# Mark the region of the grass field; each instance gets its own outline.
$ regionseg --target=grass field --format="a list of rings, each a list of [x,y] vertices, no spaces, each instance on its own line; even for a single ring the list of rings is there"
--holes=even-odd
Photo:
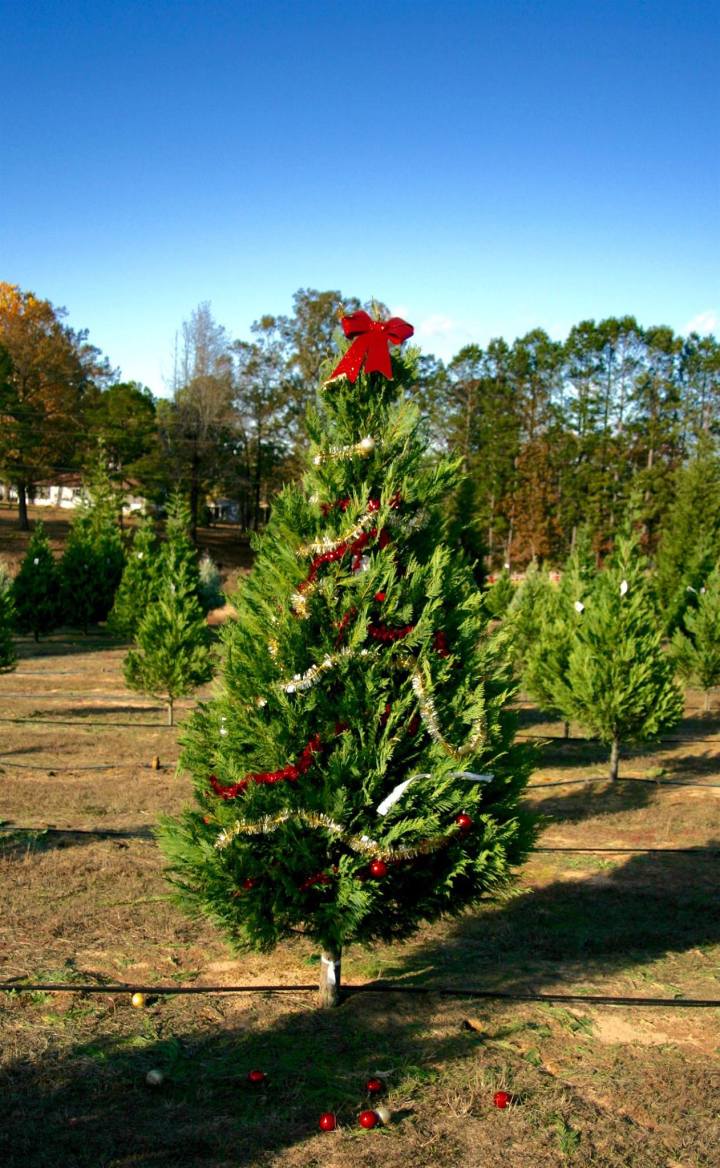
[[[337,1011],[316,1012],[312,994],[169,995],[133,1010],[128,993],[12,992],[0,993],[0,1163],[5,1166],[102,1168],[270,1165],[334,1168],[456,1165],[460,1168],[572,1165],[582,1168],[717,1168],[720,1158],[720,1010],[479,1000],[384,992],[352,994]],[[189,779],[176,773],[177,729],[165,727],[163,709],[123,688],[122,650],[99,632],[85,638],[61,632],[37,645],[22,640],[18,670],[0,677],[0,865],[4,895],[0,926],[0,978],[84,984],[315,985],[318,958],[300,938],[271,956],[232,957],[212,927],[188,921],[169,902],[151,829],[159,811],[175,811],[189,798]],[[517,897],[424,930],[407,945],[349,950],[343,977],[354,985],[382,980],[423,989],[470,986],[507,991],[720,999],[720,855],[692,849],[720,848],[720,717],[694,714],[701,698],[690,693],[686,720],[663,747],[625,760],[622,775],[652,781],[607,786],[602,752],[576,741],[546,745],[528,797],[546,820],[541,847],[642,849],[682,847],[686,852],[537,852],[521,872]],[[385,1078],[393,1121],[366,1133],[356,1125],[370,1073]],[[561,733],[529,707],[520,710],[521,733],[540,736]],[[328,1135],[317,1130],[318,1116],[335,1109],[341,1129]],[[252,1090],[245,1077],[256,1066],[268,1072],[268,1086]],[[498,1087],[512,1092],[514,1105],[501,1112],[491,1102]],[[163,1085],[151,1089],[144,1078],[153,1067],[166,1073]],[[591,784],[548,785],[581,777]]]

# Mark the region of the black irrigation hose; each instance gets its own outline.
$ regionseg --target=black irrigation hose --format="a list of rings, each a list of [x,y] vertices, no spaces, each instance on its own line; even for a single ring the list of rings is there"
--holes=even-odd
[[[379,983],[369,983],[364,985],[347,985],[342,987],[341,994],[354,995],[365,993],[394,993],[448,997],[459,997],[534,1002],[558,1002],[585,1005],[608,1005],[686,1008],[720,1008],[720,999],[699,999],[634,997],[556,993],[527,993],[469,988],[403,986]],[[107,985],[60,983],[31,983],[16,979],[0,983],[0,992],[68,992],[86,994],[128,994],[141,993],[151,997],[179,995],[261,993],[317,993],[317,985],[188,986],[163,986],[123,984]]]
[[[525,790],[534,789],[541,789],[558,786],[575,785],[586,785],[596,783],[644,783],[651,784],[657,787],[676,786],[686,788],[709,789],[720,789],[720,784],[706,783],[693,783],[682,780],[641,778],[635,777],[619,777],[610,781],[607,776],[596,776],[579,779],[555,780],[526,784]]]
[[[5,767],[12,767],[20,769],[48,771],[54,773],[58,772],[73,773],[77,772],[125,769],[145,769],[162,770],[171,769],[176,763],[159,765],[153,768],[152,764],[137,762],[124,764],[120,763],[68,766],[57,766],[53,764],[43,763],[32,764],[8,760],[0,755],[0,772]]]
[[[589,847],[539,846],[530,850],[536,853],[562,853],[585,854],[603,853],[612,854],[631,854],[662,853],[700,855],[720,855],[720,848],[706,847],[617,847],[595,846]],[[152,839],[152,832],[150,828],[137,831],[117,829],[103,829],[40,827],[25,827],[0,823],[0,841],[4,835],[11,836],[20,833],[36,833],[44,835],[76,835],[112,839]]]
[[[178,730],[178,724],[171,726],[165,721],[160,723],[142,722],[138,721],[126,722],[113,721],[107,722],[97,722],[78,718],[67,720],[60,720],[45,718],[10,718],[0,717],[0,723],[43,725],[52,726],[63,726],[105,728],[123,727],[140,728],[148,728],[168,730]]]

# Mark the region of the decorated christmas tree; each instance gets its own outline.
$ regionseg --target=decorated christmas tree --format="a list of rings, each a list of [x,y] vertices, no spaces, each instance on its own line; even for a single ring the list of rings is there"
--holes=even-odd
[[[128,553],[122,576],[108,620],[108,627],[115,636],[130,640],[134,639],[139,624],[155,594],[157,568],[158,546],[153,518],[144,516],[135,532],[131,548]]]
[[[13,582],[13,597],[16,627],[22,632],[32,632],[35,640],[39,640],[40,635],[49,632],[57,626],[59,609],[59,573],[42,522],[37,522],[19,571]]]
[[[15,617],[11,579],[4,563],[0,560],[0,672],[6,672],[15,668],[17,658],[13,638],[14,621]]]
[[[533,820],[519,804],[529,769],[528,756],[513,741],[515,721],[505,706],[514,691],[509,673],[487,631],[482,599],[463,551],[444,542],[445,501],[459,474],[455,462],[430,461],[421,418],[406,389],[414,380],[413,363],[396,348],[413,330],[397,317],[382,323],[359,311],[341,321],[352,344],[321,390],[309,423],[312,444],[302,485],[287,487],[274,502],[272,521],[256,545],[256,564],[234,599],[238,618],[225,624],[223,667],[215,698],[197,710],[184,730],[183,763],[193,776],[197,806],[162,824],[159,834],[178,897],[183,906],[216,922],[236,949],[268,950],[300,930],[321,949],[320,1002],[329,1006],[339,999],[341,949],[351,943],[407,937],[424,921],[461,913],[467,906],[507,889],[533,842]]]
[[[698,591],[697,596],[697,607],[687,609],[685,613],[685,632],[676,628],[672,641],[671,652],[679,676],[691,684],[699,686],[704,691],[704,710],[708,711],[710,690],[720,684],[720,567],[716,567]]]

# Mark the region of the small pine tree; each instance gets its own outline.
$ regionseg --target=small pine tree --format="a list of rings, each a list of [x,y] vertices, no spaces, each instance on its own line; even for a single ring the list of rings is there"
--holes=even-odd
[[[175,700],[188,694],[212,677],[209,629],[197,597],[196,580],[187,562],[171,572],[168,563],[157,582],[158,596],[149,606],[138,627],[137,634],[137,647],[129,651],[124,663],[124,675],[129,687],[165,700],[168,711],[168,724],[173,725]]]
[[[109,476],[101,454],[89,472],[82,501],[72,524],[60,565],[62,615],[65,622],[86,632],[89,625],[106,619],[113,605],[114,597],[122,575],[124,560],[122,540],[117,518],[120,510],[121,499]]]
[[[226,599],[221,586],[221,577],[218,568],[208,553],[205,553],[200,560],[198,567],[199,579],[199,597],[202,608],[207,613],[226,604]]]
[[[9,672],[15,668],[17,659],[13,637],[15,614],[11,579],[8,571],[4,563],[0,560],[0,672]]]
[[[515,594],[515,587],[512,582],[508,569],[503,569],[502,573],[486,591],[483,597],[484,607],[489,616],[494,619],[502,619],[506,614]]]
[[[683,712],[683,695],[674,680],[671,662],[662,650],[660,625],[647,579],[647,565],[633,536],[619,539],[617,549],[606,568],[598,572],[566,645],[567,657],[557,669],[551,656],[547,657],[545,684],[551,699],[567,720],[576,720],[588,733],[611,747],[609,778],[617,779],[620,751],[624,742],[650,740],[677,723]]]
[[[108,629],[120,639],[134,640],[140,622],[152,602],[157,598],[158,546],[154,521],[150,516],[145,516],[135,531],[131,549],[128,553],[123,573],[108,620]]]
[[[685,610],[695,606],[695,598],[718,559],[720,552],[720,460],[715,439],[705,435],[696,455],[675,473],[676,494],[662,526],[656,560],[656,588],[666,633],[671,636],[675,629],[684,626]]]
[[[688,683],[699,686],[704,691],[704,710],[708,711],[710,690],[720,683],[720,564],[712,572],[699,592],[697,608],[686,610],[684,621],[686,632],[676,628],[672,641],[671,654],[679,676]]]
[[[539,567],[537,561],[533,559],[526,572],[523,581],[516,590],[508,607],[506,615],[511,637],[513,666],[520,676],[524,672],[528,658],[539,642],[543,626],[554,603],[556,590],[550,579],[546,565]]]
[[[563,720],[565,737],[569,737],[570,727],[567,717],[558,701],[558,682],[566,678],[571,648],[584,607],[583,598],[591,587],[596,571],[587,540],[580,535],[573,551],[565,563],[559,584],[555,588],[548,580],[546,588],[536,599],[536,603],[525,620],[528,626],[521,672],[524,687],[544,711]],[[534,596],[531,591],[526,607],[530,608]]]
[[[35,640],[39,640],[40,635],[48,633],[57,626],[59,615],[59,573],[42,522],[37,522],[19,571],[13,582],[12,591],[16,627],[22,632],[32,632]]]

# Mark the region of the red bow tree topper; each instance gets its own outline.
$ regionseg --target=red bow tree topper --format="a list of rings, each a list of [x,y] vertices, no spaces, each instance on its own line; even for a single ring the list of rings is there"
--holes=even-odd
[[[386,321],[377,321],[372,319],[367,312],[360,310],[342,318],[341,323],[346,336],[354,341],[328,379],[326,384],[346,375],[353,384],[364,366],[365,373],[380,372],[387,380],[392,380],[392,369],[389,351],[389,345],[399,345],[414,334],[413,326],[396,316]]]

